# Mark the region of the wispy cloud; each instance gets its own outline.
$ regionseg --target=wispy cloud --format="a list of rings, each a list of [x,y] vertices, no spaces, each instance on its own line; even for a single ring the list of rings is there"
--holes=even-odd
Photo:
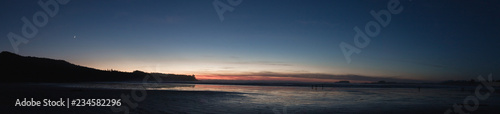
[[[383,81],[405,82],[423,82],[422,80],[418,80],[410,79],[399,78],[396,76],[375,76],[357,75],[353,74],[337,75],[333,74],[313,73],[282,73],[267,71],[262,71],[260,72],[252,72],[240,74],[211,74],[213,75],[224,76],[228,76],[249,77],[259,76],[266,77],[281,77],[302,78],[316,79],[335,80],[341,80],[358,81],[369,82],[385,80]]]
[[[282,62],[265,61],[264,61],[245,61],[241,62],[229,62],[232,64],[252,64],[261,65],[265,65],[280,66],[292,66],[294,65]]]

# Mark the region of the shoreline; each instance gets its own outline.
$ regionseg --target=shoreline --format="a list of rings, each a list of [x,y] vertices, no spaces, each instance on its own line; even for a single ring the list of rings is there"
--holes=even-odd
[[[80,107],[71,106],[70,108],[62,107],[46,107],[42,106],[38,107],[28,107],[14,106],[17,99],[23,100],[25,98],[29,100],[31,98],[38,100],[43,99],[57,99],[61,98],[66,99],[66,98],[75,99],[121,99],[121,94],[127,95],[133,90],[121,89],[88,88],[80,88],[62,87],[47,85],[39,85],[35,86],[28,84],[6,84],[2,83],[0,86],[0,90],[2,90],[2,97],[0,100],[0,110],[9,110],[9,113],[31,113],[36,112],[49,113],[116,113],[111,110],[111,107],[92,107],[88,106]],[[186,96],[191,96],[196,100],[200,100],[199,102],[209,102],[206,100],[202,100],[196,98],[203,98],[200,96],[209,96],[223,98],[228,96],[239,97],[241,93],[208,91],[187,91],[165,90],[146,90],[147,93],[143,102],[132,102],[138,105],[135,109],[130,109],[130,113],[177,113],[190,112],[189,108],[186,107],[190,105],[197,105],[198,103],[192,99],[178,99]],[[178,110],[174,110],[174,112],[170,112],[162,110],[161,106],[165,106],[176,105]],[[122,98],[122,106],[129,106]],[[186,106],[183,108],[179,106]],[[155,107],[157,108],[150,108]]]
[[[380,88],[376,89],[366,88],[352,88],[348,87],[330,88],[323,90],[313,90],[309,88],[303,88],[299,91],[292,89],[296,87],[290,87],[291,90],[274,89],[266,90],[267,92],[250,93],[242,91],[221,91],[209,89],[205,91],[193,90],[195,91],[173,90],[145,90],[146,95],[144,100],[133,100],[129,97],[135,107],[126,102],[122,99],[122,105],[129,108],[130,113],[274,113],[276,110],[280,112],[284,111],[300,113],[420,113],[428,112],[437,113],[443,113],[447,109],[453,106],[453,103],[462,103],[463,99],[468,95],[472,95],[473,91],[450,90],[443,88],[424,89],[419,93],[415,88],[415,93],[411,93],[412,97],[407,95],[410,90],[403,88]],[[45,99],[57,99],[61,98],[80,99],[121,99],[121,95],[126,95],[130,96],[134,89],[97,88],[73,87],[69,87],[59,86],[60,83],[43,84],[25,83],[8,84],[0,83],[0,89],[3,93],[0,102],[0,109],[8,111],[12,113],[88,113],[116,113],[109,107],[72,107],[68,108],[64,107],[14,107],[16,99],[28,99],[32,98],[36,100]],[[499,100],[497,90],[490,99],[480,104],[480,109],[473,113],[496,112],[500,112],[493,107],[500,106],[495,102]],[[309,96],[304,96],[296,98],[286,95],[282,96],[272,93],[280,91],[293,92],[291,95],[302,95],[294,92],[306,92]],[[315,100],[325,99],[329,103],[325,104],[320,104],[325,102],[313,102],[313,104],[302,103],[294,104],[294,102],[302,99]],[[433,93],[446,90],[451,92],[448,97]],[[242,89],[247,88],[236,85],[226,85],[234,88],[223,88],[223,90],[230,89]],[[440,101],[442,97],[449,101]],[[259,88],[268,88],[268,86],[256,87]],[[136,86],[134,84],[121,86]],[[425,103],[415,99],[425,100]],[[143,95],[138,91],[134,91],[138,94]],[[347,94],[347,96],[342,96],[342,94]],[[437,97],[438,99],[427,97]],[[175,82],[173,85],[180,84]],[[100,84],[95,87],[101,87]]]

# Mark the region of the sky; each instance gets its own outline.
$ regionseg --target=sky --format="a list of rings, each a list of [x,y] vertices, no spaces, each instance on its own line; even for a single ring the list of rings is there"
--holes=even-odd
[[[1,0],[0,5],[0,36],[0,50],[14,52],[22,55],[61,59],[75,64],[104,70],[111,69],[130,72],[136,70],[151,72],[182,74],[195,74],[200,80],[253,80],[331,82],[346,80],[353,82],[369,82],[382,80],[404,82],[436,82],[448,80],[468,80],[491,74],[496,81],[500,70],[500,6],[500,2],[495,0],[457,1],[413,0],[247,0],[70,0]],[[365,40],[355,28],[359,29],[370,41]],[[391,18],[386,15],[373,16],[372,11],[376,14],[389,14]]]

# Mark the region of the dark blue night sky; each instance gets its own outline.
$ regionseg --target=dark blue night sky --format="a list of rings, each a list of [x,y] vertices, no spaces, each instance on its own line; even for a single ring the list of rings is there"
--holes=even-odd
[[[0,32],[3,37],[0,42],[0,50],[15,52],[22,55],[43,57],[67,60],[72,63],[100,69],[115,69],[125,71],[141,70],[149,72],[177,73],[182,74],[195,74],[201,79],[268,80],[295,80],[326,81],[349,80],[361,82],[383,80],[404,81],[428,81],[465,80],[492,73],[495,80],[500,70],[500,2],[493,0],[458,1],[414,0],[399,0],[400,13],[391,15],[391,20],[385,27],[381,27],[378,35],[370,38],[370,42],[363,48],[356,47],[354,39],[356,33],[353,28],[358,27],[365,32],[365,25],[371,21],[379,23],[370,13],[388,9],[388,3],[399,2],[395,0],[346,0],[342,1],[324,0],[244,0],[235,6],[225,0],[78,0],[73,0],[65,4],[51,0],[41,0],[57,3],[59,9],[53,17],[46,13],[35,0],[0,0],[1,11]],[[33,24],[33,17],[39,10],[48,16],[46,24],[39,27],[35,25],[37,32],[31,39],[24,36],[21,29],[25,24],[21,18],[25,17]],[[339,45],[343,42],[358,48],[362,52],[351,54],[349,63]],[[234,10],[224,12],[222,21],[213,5],[213,1],[218,1]],[[9,32],[26,38],[26,42],[13,47]],[[44,21],[40,16],[37,21]]]

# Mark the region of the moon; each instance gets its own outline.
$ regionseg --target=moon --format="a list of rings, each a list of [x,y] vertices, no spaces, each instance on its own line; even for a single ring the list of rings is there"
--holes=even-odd
[[[76,38],[76,34],[75,36],[72,38]]]

